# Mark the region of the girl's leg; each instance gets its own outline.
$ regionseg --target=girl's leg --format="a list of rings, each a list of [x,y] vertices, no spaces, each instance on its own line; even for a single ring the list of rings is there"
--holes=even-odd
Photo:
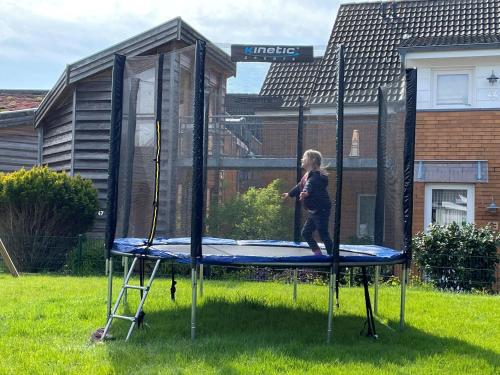
[[[304,225],[301,232],[302,236],[306,241],[313,251],[318,250],[319,250],[319,246],[318,244],[313,237],[313,234],[316,229],[316,227],[315,220],[310,216],[309,216]]]
[[[329,234],[328,227],[330,212],[329,210],[324,210],[326,211],[319,212],[316,217],[315,224],[319,235],[324,244],[328,254],[331,254],[333,247],[333,243],[331,238]]]

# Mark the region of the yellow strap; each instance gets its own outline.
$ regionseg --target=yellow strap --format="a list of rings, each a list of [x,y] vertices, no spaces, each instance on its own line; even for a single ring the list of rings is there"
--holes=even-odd
[[[157,143],[156,148],[155,171],[155,188],[153,210],[153,218],[147,245],[151,246],[153,241],[156,230],[158,212],[159,200],[159,189],[160,167],[160,163],[161,141],[161,130],[160,121],[156,121],[156,133]]]

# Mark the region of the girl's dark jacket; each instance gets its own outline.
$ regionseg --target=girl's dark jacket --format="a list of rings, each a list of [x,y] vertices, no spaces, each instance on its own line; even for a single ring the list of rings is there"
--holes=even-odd
[[[310,195],[303,200],[304,206],[307,210],[314,211],[325,209],[331,209],[332,204],[327,190],[328,182],[328,177],[319,171],[309,171],[297,185],[288,192],[289,197],[298,197],[302,191],[306,192]]]

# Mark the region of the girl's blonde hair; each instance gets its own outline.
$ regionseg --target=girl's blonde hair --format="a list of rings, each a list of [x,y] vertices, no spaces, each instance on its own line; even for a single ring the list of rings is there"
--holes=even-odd
[[[312,149],[308,149],[310,150],[305,151],[303,155],[303,158],[309,160],[314,167],[316,169],[320,171],[320,173],[325,175],[327,174],[326,170],[327,166],[322,165],[322,155],[319,151]]]

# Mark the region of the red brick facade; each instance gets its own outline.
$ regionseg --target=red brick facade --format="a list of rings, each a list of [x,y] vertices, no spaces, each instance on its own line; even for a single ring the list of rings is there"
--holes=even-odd
[[[452,111],[448,112],[419,112],[417,115],[415,159],[420,160],[487,160],[489,179],[487,183],[475,183],[475,223],[479,225],[485,225],[489,222],[500,220],[500,215],[488,213],[486,209],[492,197],[498,202],[500,198],[500,111]],[[414,196],[414,215],[413,226],[414,232],[424,230],[424,184],[416,182]]]

